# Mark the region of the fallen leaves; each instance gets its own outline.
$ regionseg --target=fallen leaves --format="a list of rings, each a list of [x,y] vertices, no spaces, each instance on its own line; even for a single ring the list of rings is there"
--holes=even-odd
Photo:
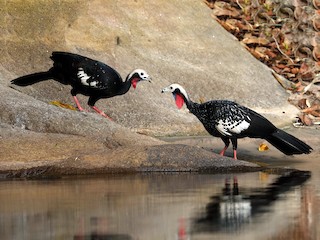
[[[320,0],[307,1],[303,0],[286,1],[270,0],[222,0],[218,1],[212,0],[208,0],[204,2],[212,9],[212,16],[228,31],[237,37],[242,45],[255,57],[267,65],[273,70],[273,74],[279,83],[287,90],[291,92],[289,101],[301,109],[301,114],[299,117],[299,125],[306,125],[319,124],[320,120],[320,102],[319,100],[320,94]],[[310,105],[298,103],[306,100]]]
[[[269,148],[266,144],[262,143],[263,144],[260,144],[258,149],[260,152],[269,150]]]
[[[243,43],[247,45],[257,45],[262,46],[260,45],[264,46],[268,45],[270,43],[268,39],[261,37],[257,37],[249,35],[248,37],[248,35],[242,40],[242,44]]]
[[[52,101],[48,103],[54,105],[55,105],[55,106],[71,110],[77,110],[74,106],[64,103],[63,103],[59,101]]]

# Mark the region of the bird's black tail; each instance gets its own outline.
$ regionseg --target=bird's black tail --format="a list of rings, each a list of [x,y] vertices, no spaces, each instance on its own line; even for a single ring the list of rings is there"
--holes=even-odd
[[[51,79],[53,79],[53,75],[51,71],[50,70],[46,72],[40,72],[28,75],[23,76],[15,79],[11,81],[11,83],[20,86],[26,86],[31,85],[35,83]]]
[[[312,148],[308,145],[302,141],[295,137],[279,129],[277,129],[274,133],[266,138],[266,140],[279,150],[285,154],[287,155],[300,154],[308,154],[311,152]]]

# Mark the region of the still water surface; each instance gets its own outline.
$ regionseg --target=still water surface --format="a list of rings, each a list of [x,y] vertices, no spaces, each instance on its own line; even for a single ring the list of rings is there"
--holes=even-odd
[[[67,239],[78,240],[192,240],[223,239],[252,240],[287,240],[320,239],[320,156],[318,135],[311,132],[308,137],[315,149],[312,154],[292,157],[285,156],[275,149],[261,154],[256,149],[261,140],[241,140],[242,147],[239,151],[239,157],[248,160],[256,159],[272,166],[290,167],[311,172],[311,177],[306,173],[297,173],[287,176],[274,175],[261,172],[236,174],[158,173],[118,175],[108,175],[96,177],[68,178],[53,180],[0,181],[0,240],[63,240]],[[204,137],[200,138],[177,139],[176,142],[200,146],[218,152],[221,144],[217,139]],[[210,149],[214,145],[218,149]]]
[[[221,174],[217,175],[188,173],[109,175],[92,178],[79,178],[50,180],[4,181],[0,182],[0,239],[7,240],[69,239],[82,240],[96,239],[111,240],[125,240],[130,239],[151,240],[222,239],[292,239],[316,239],[319,234],[319,216],[320,198],[318,180],[304,174],[291,177],[281,177],[260,172],[240,174]]]

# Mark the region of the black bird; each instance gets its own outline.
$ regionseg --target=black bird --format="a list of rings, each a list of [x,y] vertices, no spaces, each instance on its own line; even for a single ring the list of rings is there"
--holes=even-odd
[[[88,105],[98,113],[107,118],[109,118],[106,114],[93,105],[101,98],[110,98],[119,95],[125,94],[130,88],[132,84],[134,89],[139,81],[144,80],[151,81],[151,79],[145,70],[139,69],[134,69],[126,78],[124,82],[119,73],[109,66],[99,61],[94,60],[84,56],[66,52],[53,52],[51,58],[53,61],[53,67],[45,72],[40,72],[20,77],[11,81],[11,83],[21,86],[28,86],[43,81],[51,79],[55,80],[63,84],[72,86],[71,94],[79,110],[84,111],[75,95],[82,94],[86,96],[89,96]]]
[[[190,112],[194,114],[200,121],[208,132],[215,137],[220,137],[225,144],[225,146],[220,153],[223,156],[231,141],[233,146],[234,155],[234,159],[237,159],[237,139],[245,137],[256,138],[261,138],[265,139],[283,153],[287,155],[300,154],[309,154],[312,149],[310,146],[293,136],[277,128],[269,121],[261,115],[250,109],[228,100],[214,100],[199,104],[191,101],[187,93],[183,87],[178,84],[171,84],[171,85],[163,89],[162,92],[171,92],[175,99],[177,107],[180,109],[183,105],[185,103]]]

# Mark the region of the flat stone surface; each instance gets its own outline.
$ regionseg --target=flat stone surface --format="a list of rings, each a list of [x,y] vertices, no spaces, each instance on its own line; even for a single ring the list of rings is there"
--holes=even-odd
[[[131,144],[123,146],[117,145],[107,146],[108,141],[104,142],[99,139],[72,135],[52,134],[44,134],[27,131],[19,132],[19,138],[15,133],[2,131],[1,138],[7,141],[1,141],[0,156],[0,174],[2,178],[19,177],[27,178],[34,177],[56,177],[68,175],[85,174],[94,174],[130,172],[163,171],[193,171],[228,172],[255,171],[261,168],[256,164],[243,161],[235,161],[231,158],[223,157],[212,152],[195,146],[191,146],[183,144],[171,144],[153,139],[156,143],[155,145],[147,145]]]
[[[1,128],[0,166],[0,178],[20,177],[24,178],[57,177],[68,175],[85,174],[126,173],[157,171],[189,171],[218,173],[225,172],[233,172],[256,171],[266,167],[283,167],[287,168],[291,165],[311,158],[317,160],[320,156],[320,140],[317,134],[320,130],[316,128],[287,129],[288,132],[305,141],[313,147],[313,153],[306,155],[286,156],[267,143],[269,147],[269,151],[261,152],[257,151],[258,145],[266,141],[259,139],[239,139],[238,158],[247,161],[237,160],[227,157],[222,157],[217,154],[223,145],[221,140],[210,136],[196,137],[183,137],[166,139],[165,142],[154,139],[152,144],[146,144],[108,145],[99,138],[47,133],[45,134],[13,129],[9,130]],[[226,154],[232,156],[231,149]],[[279,166],[279,162],[287,165]],[[142,136],[151,139],[150,137]]]

